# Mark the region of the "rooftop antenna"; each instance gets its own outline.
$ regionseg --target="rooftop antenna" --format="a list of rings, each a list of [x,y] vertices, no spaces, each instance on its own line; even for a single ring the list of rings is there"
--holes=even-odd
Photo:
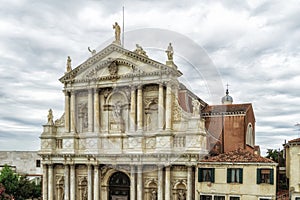
[[[122,47],[124,47],[124,5],[122,9],[123,13],[123,18],[122,31],[123,32],[122,35]]]

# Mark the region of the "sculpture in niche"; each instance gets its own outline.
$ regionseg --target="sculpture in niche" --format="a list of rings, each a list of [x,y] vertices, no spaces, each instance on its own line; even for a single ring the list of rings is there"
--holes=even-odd
[[[119,101],[117,101],[114,106],[113,112],[113,116],[114,116],[116,122],[121,122],[122,113],[121,110],[122,112],[121,108],[122,110],[121,106],[121,102]]]
[[[151,194],[151,200],[157,200],[157,194],[156,190],[153,190]]]
[[[186,196],[183,190],[179,190],[178,195],[178,200],[185,200],[186,198]]]
[[[171,43],[169,43],[169,45],[166,51],[164,51],[168,54],[167,55],[169,61],[173,61],[173,52],[174,54],[173,48]]]
[[[87,103],[82,103],[84,104],[80,104],[79,107],[79,114],[78,116],[81,127],[79,127],[79,129],[81,132],[86,129],[88,128],[88,112]]]

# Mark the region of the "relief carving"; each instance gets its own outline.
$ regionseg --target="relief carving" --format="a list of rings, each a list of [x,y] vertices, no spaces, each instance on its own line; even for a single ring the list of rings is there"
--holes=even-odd
[[[111,76],[116,76],[118,73],[118,66],[117,61],[113,61],[108,67],[109,72]]]

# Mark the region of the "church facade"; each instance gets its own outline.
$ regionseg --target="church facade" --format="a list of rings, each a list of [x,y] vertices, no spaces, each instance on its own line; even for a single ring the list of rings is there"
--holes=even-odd
[[[205,121],[200,116],[200,111],[206,104],[198,97],[187,89],[179,82],[178,78],[183,75],[177,68],[173,61],[173,50],[170,43],[167,49],[168,60],[163,64],[149,58],[139,44],[134,52],[122,48],[116,37],[116,41],[97,53],[94,51],[91,57],[72,70],[70,57],[67,62],[67,71],[60,81],[63,85],[65,98],[65,112],[61,118],[53,121],[52,109],[49,112],[48,121],[41,136],[41,149],[39,153],[42,159],[43,173],[43,200],[50,200],[148,200],[195,199],[199,197],[195,192],[196,182],[195,178],[198,161],[207,155]]]

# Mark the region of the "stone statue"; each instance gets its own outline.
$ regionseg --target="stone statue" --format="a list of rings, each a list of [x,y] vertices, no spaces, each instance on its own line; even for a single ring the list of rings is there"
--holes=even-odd
[[[87,187],[85,187],[84,190],[83,194],[83,198],[81,199],[86,200],[88,199],[87,191]]]
[[[96,50],[95,49],[91,50],[89,46],[88,49],[89,51],[92,55],[93,57],[96,53]]]
[[[193,115],[195,116],[199,115],[200,111],[199,113],[200,109],[200,103],[197,99],[193,99],[192,103],[193,109]]]
[[[48,121],[47,124],[49,125],[53,125],[53,116],[52,109],[49,109],[47,119],[48,117]]]
[[[156,190],[153,190],[151,194],[151,200],[157,200]]]
[[[121,34],[121,29],[117,22],[115,22],[114,26],[113,24],[113,29],[115,29],[115,41],[114,42],[118,44],[121,44],[120,36]]]
[[[70,72],[72,69],[71,64],[71,60],[70,56],[68,56],[67,61],[67,72]]]
[[[173,52],[174,54],[173,48],[171,43],[169,43],[169,45],[166,51],[164,51],[168,54],[167,55],[169,61],[173,61]]]
[[[146,53],[143,49],[139,44],[136,44],[136,48],[134,52],[138,54],[142,55],[146,57],[148,57],[146,54]]]
[[[113,109],[114,115],[114,116],[116,119],[116,121],[120,122],[121,116],[121,106],[119,100],[114,106],[114,111]]]
[[[181,189],[178,194],[178,200],[185,200],[186,198],[185,199],[185,194]]]

